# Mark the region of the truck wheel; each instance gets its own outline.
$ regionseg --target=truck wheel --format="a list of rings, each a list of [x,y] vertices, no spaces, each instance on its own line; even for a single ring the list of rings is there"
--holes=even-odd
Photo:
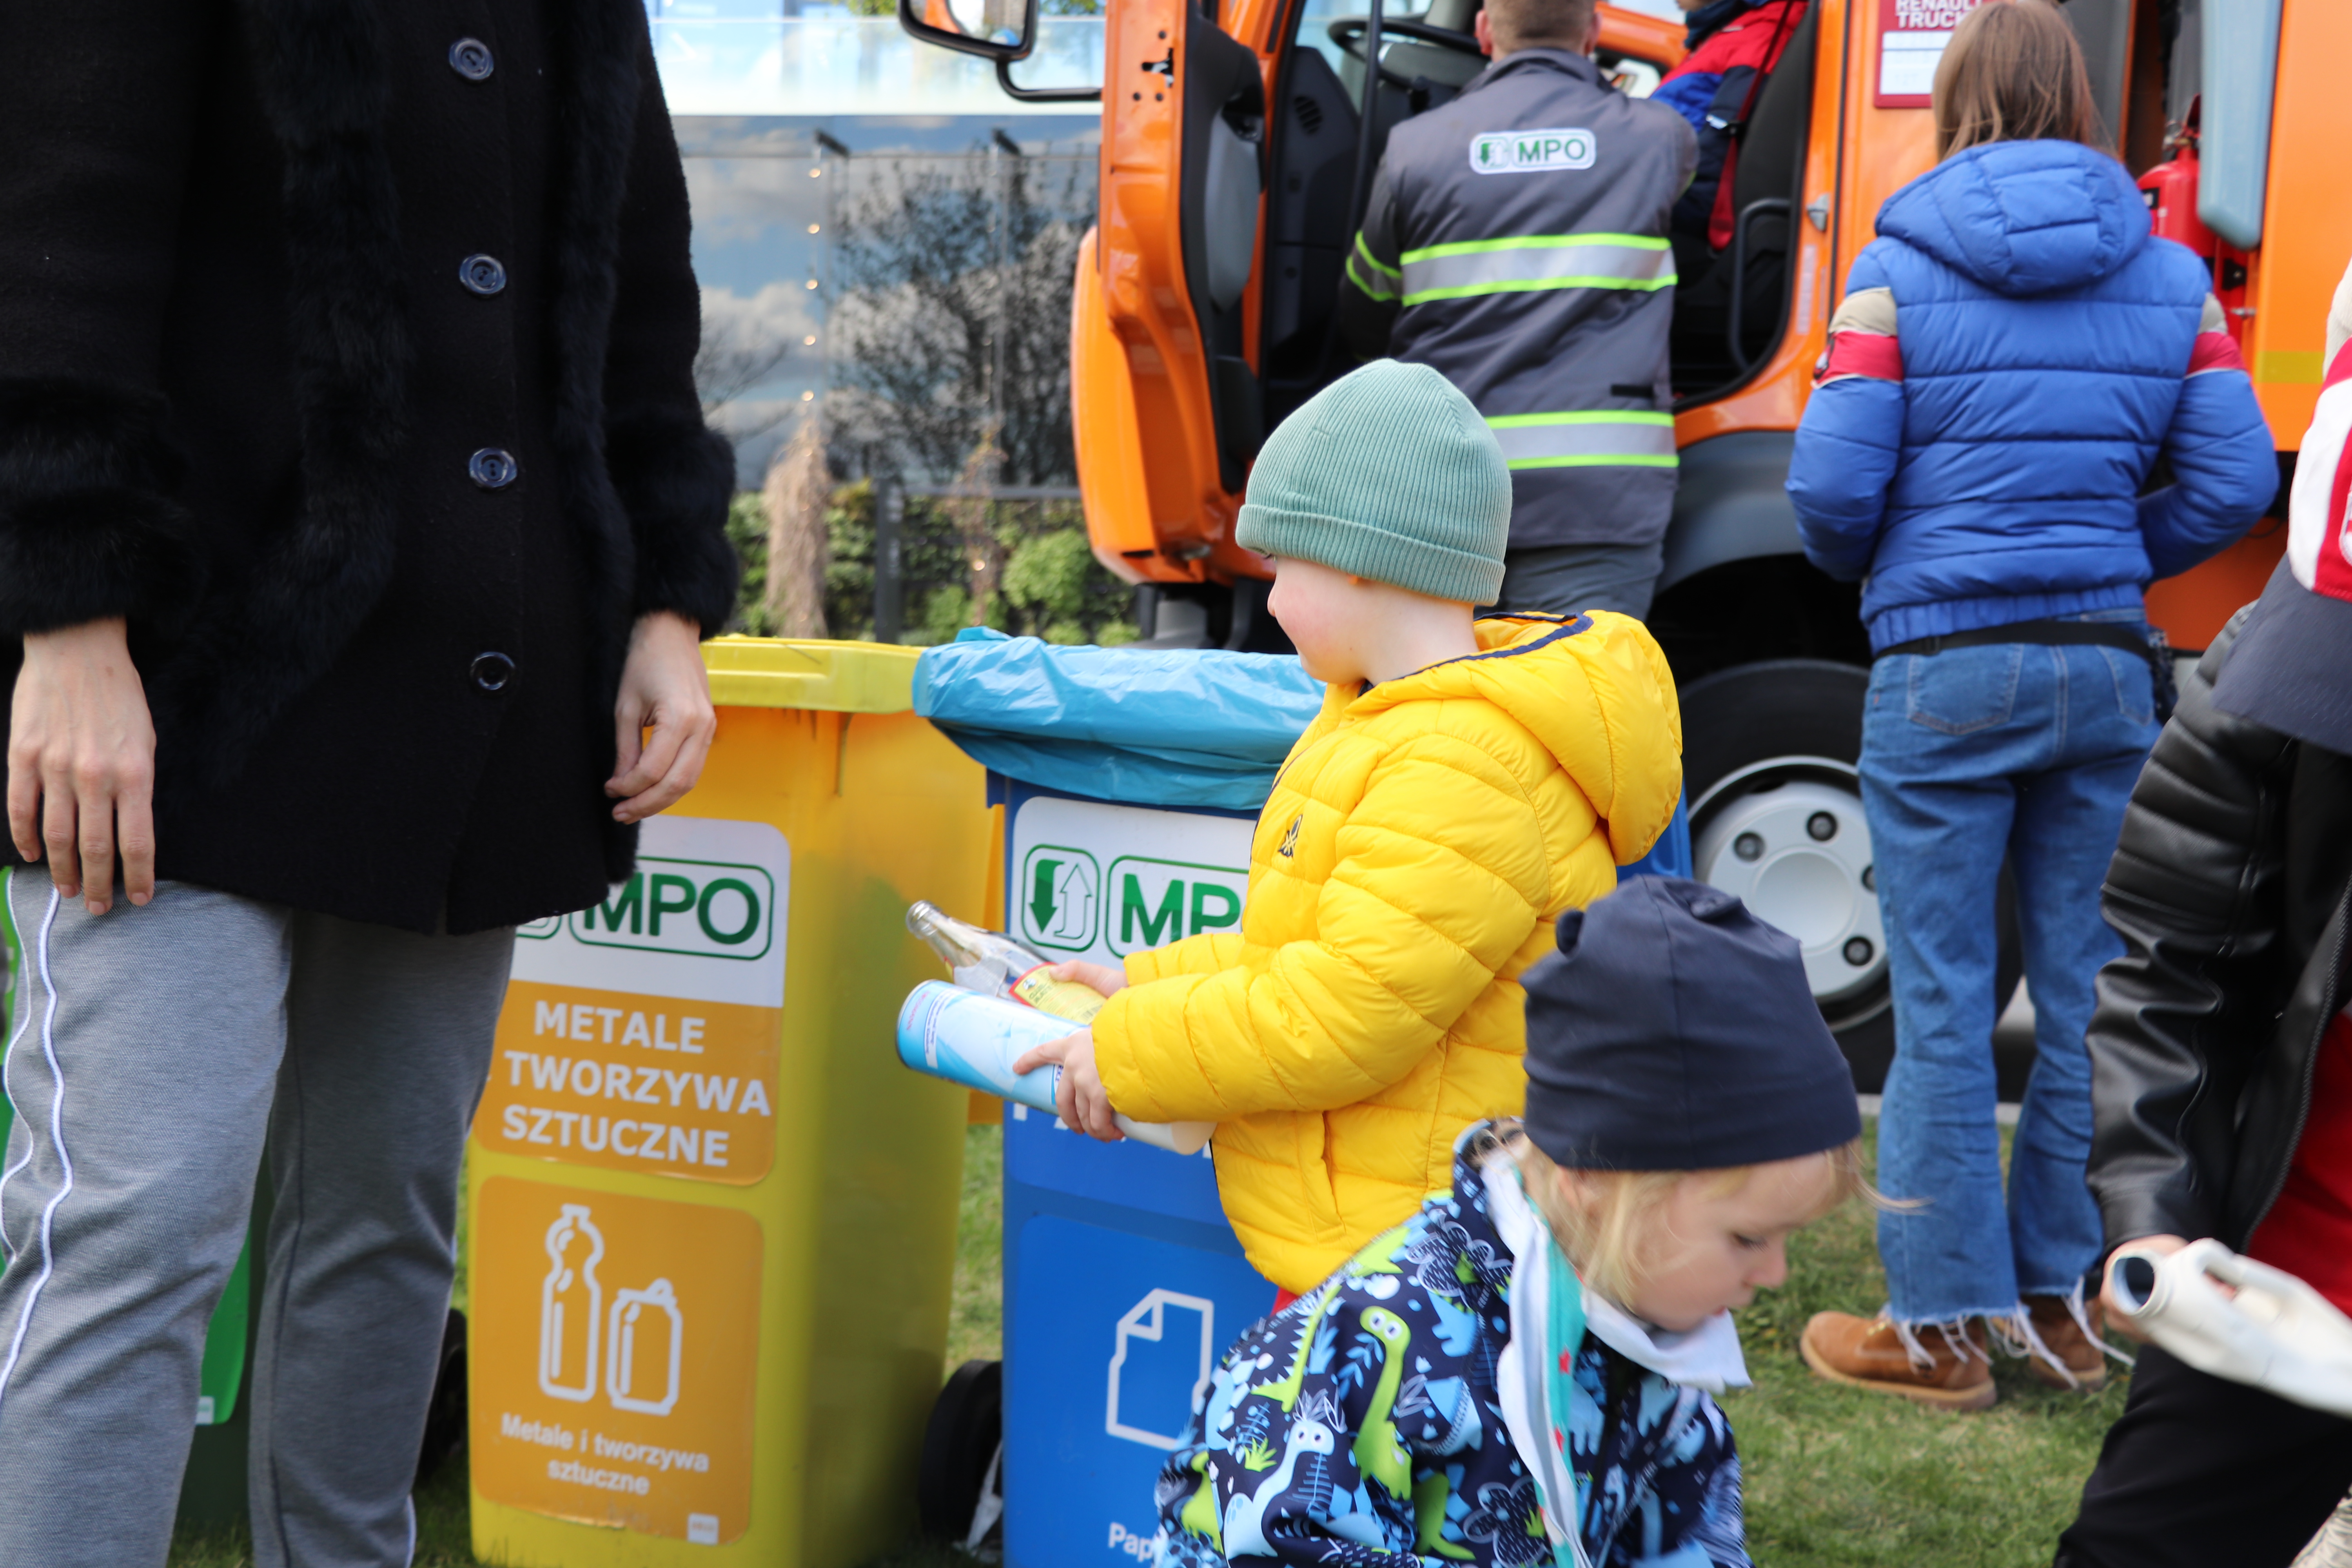
[[[1758,916],[1800,940],[1812,995],[1852,1066],[1859,1090],[1879,1093],[1895,1050],[1891,994],[1870,837],[1856,774],[1868,672],[1853,666],[1815,659],[1780,659],[1734,667],[1696,681],[1680,691],[1695,877],[1739,896]],[[2014,990],[2021,964],[2005,871],[1996,994],[2003,1003]]]
[[[1001,1443],[1003,1396],[1002,1362],[975,1360],[963,1363],[947,1382],[937,1399],[926,1430],[918,1475],[918,1508],[922,1532],[928,1537],[961,1544],[968,1534]]]

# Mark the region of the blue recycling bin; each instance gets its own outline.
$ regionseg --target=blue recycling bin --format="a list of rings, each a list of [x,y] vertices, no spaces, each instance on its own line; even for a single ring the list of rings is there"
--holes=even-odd
[[[1066,1568],[1109,1552],[1147,1559],[1157,1525],[1151,1508],[1156,1472],[1181,1440],[1196,1388],[1239,1331],[1270,1310],[1276,1289],[1248,1264],[1221,1207],[1208,1150],[1188,1158],[1133,1142],[1101,1144],[1060,1128],[1051,1117],[1010,1107],[1003,1131],[1003,1439],[1004,1551],[1007,1568]],[[1049,954],[1115,963],[1128,952],[1239,923],[1253,816],[1234,811],[1174,809],[1102,801],[992,774],[992,803],[1005,806],[1005,920],[1015,934]]]
[[[1186,1158],[1137,1144],[1097,1145],[1035,1115],[1008,1119],[1004,1131],[1004,1559],[1009,1568],[1053,1568],[1100,1560],[1106,1551],[1146,1560],[1154,1533],[1153,1483],[1160,1467],[1181,1442],[1196,1388],[1236,1334],[1270,1310],[1276,1289],[1248,1264],[1221,1210],[1207,1153]]]

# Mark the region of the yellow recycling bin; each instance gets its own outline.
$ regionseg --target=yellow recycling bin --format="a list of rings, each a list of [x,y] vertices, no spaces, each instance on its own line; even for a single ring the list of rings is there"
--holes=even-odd
[[[853,1568],[912,1531],[920,1438],[942,1374],[967,1096],[898,1067],[891,1035],[900,999],[937,965],[902,922],[914,898],[982,913],[992,840],[981,770],[909,709],[914,648],[724,637],[706,646],[719,726],[702,782],[677,807],[645,826],[637,870],[599,907],[523,928],[469,1152],[466,1237],[473,1545],[484,1563],[551,1568],[654,1568],[671,1563]]]

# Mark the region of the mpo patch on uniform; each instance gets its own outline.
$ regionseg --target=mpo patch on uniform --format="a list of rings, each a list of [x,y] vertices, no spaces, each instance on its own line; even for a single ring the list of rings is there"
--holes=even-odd
[[[1474,171],[1482,174],[1590,169],[1595,162],[1595,141],[1591,132],[1574,127],[1480,134],[1469,145],[1469,163]]]

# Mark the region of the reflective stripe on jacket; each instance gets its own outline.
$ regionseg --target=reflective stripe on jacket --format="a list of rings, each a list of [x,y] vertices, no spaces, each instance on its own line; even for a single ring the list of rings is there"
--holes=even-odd
[[[1402,303],[1409,306],[1437,300],[1568,289],[1616,289],[1649,290],[1669,288],[1676,281],[1670,247],[1665,240],[1629,235],[1573,234],[1459,242],[1405,251],[1402,255]]]
[[[1513,547],[1577,543],[1644,544],[1663,536],[1672,502],[1675,470],[1667,362],[1675,271],[1665,225],[1696,158],[1694,134],[1677,114],[1607,87],[1590,58],[1558,49],[1527,49],[1492,65],[1450,102],[1400,124],[1392,132],[1347,266],[1341,320],[1358,353],[1430,363],[1459,386],[1493,425],[1514,474]]]

